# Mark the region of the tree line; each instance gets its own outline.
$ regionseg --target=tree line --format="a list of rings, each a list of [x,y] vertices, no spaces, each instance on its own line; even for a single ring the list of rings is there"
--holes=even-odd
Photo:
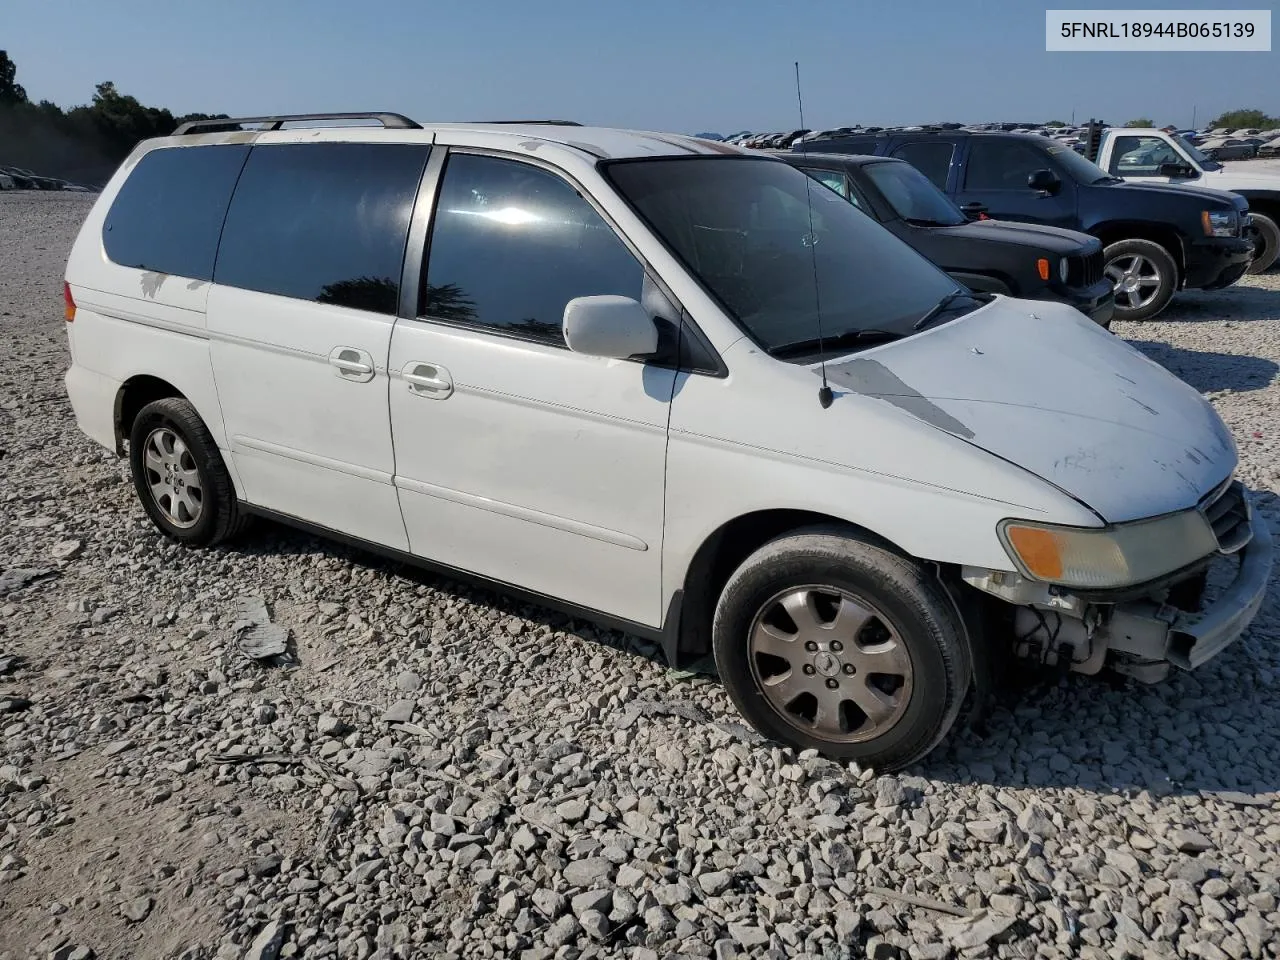
[[[22,85],[17,82],[17,68],[5,50],[0,50],[0,165],[27,168],[40,175],[55,177],[92,186],[101,186],[140,140],[171,134],[179,124],[189,120],[225,118],[227,114],[190,114],[175,116],[167,109],[142,105],[135,97],[120,93],[112,82],[97,83],[91,103],[66,109],[48,100],[31,101]]]

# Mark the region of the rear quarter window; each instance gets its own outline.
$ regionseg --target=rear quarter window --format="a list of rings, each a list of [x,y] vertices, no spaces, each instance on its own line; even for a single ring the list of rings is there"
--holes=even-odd
[[[146,153],[134,167],[117,194],[104,221],[102,240],[107,257],[116,265],[207,281],[212,279],[219,237],[235,184],[250,149],[247,145],[213,145],[194,147],[159,148]]]
[[[214,279],[218,283],[253,291],[395,315],[410,217],[430,146],[424,144],[382,143],[315,143],[256,146],[246,163],[226,218]]]

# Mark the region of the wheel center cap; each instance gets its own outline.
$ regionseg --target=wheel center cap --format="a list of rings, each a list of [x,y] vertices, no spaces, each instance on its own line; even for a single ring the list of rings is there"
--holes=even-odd
[[[841,670],[841,664],[839,659],[836,655],[824,651],[815,655],[813,662],[814,668],[819,675],[829,678],[837,676]]]

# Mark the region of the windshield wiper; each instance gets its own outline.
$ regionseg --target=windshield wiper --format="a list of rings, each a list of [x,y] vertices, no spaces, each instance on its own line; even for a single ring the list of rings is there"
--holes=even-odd
[[[900,339],[906,334],[882,329],[871,328],[850,331],[822,338],[813,338],[790,342],[772,348],[767,352],[772,356],[778,358],[794,357],[822,349],[826,350],[863,343],[884,342]]]
[[[921,330],[936,318],[945,310],[958,300],[964,298],[973,299],[979,302],[990,302],[981,298],[986,295],[966,290],[959,290],[946,295],[923,315],[913,326],[914,331]]]
[[[919,226],[950,226],[959,225],[959,223],[951,222],[946,222],[934,219],[922,218],[904,218],[904,221],[909,224]]]
[[[1105,175],[1107,176],[1099,177],[1092,181],[1093,184],[1108,183],[1117,183],[1124,182],[1123,178],[1110,175]]]

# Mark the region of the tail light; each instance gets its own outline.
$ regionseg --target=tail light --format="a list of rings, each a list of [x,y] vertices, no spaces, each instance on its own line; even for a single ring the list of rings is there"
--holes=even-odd
[[[64,282],[64,314],[66,322],[73,322],[76,314],[76,307],[70,287],[68,283]]]

